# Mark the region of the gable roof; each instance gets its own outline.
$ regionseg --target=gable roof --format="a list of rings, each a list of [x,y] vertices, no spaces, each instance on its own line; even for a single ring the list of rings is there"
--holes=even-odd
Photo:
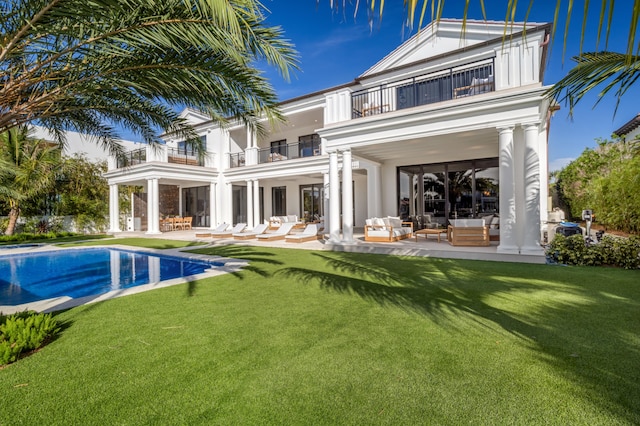
[[[466,20],[464,34],[462,30],[463,20],[459,19],[443,19],[438,22],[432,22],[358,77],[357,81],[389,70],[404,67],[426,59],[440,56],[502,38],[509,35],[518,36],[525,31],[532,31],[540,29],[550,29],[551,24],[530,22],[524,23],[516,23],[505,25],[505,22],[494,21]]]
[[[207,114],[192,108],[187,107],[180,113],[179,117],[185,119],[194,125],[202,123],[206,121],[210,121],[211,119]]]
[[[640,126],[640,113],[637,115],[618,129],[614,131],[614,135],[615,134],[619,136],[623,136],[629,133],[635,129],[636,128]]]

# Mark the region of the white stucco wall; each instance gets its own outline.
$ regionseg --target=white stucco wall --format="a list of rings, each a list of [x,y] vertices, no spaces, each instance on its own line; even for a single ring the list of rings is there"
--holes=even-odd
[[[68,156],[76,154],[85,154],[89,160],[94,161],[108,160],[108,151],[100,146],[95,138],[75,132],[66,131],[66,143],[63,153]],[[39,126],[33,126],[34,134],[34,138],[44,139],[50,141],[54,141],[55,139],[52,133],[46,128]],[[131,150],[141,148],[147,145],[140,142],[121,140],[120,143],[126,150]]]

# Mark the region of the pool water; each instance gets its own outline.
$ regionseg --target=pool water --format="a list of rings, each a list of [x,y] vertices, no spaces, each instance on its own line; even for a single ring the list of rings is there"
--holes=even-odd
[[[107,292],[201,273],[210,268],[223,265],[223,263],[188,260],[182,258],[107,248],[90,248],[0,256],[0,305],[14,305],[63,296],[74,298],[102,294]]]

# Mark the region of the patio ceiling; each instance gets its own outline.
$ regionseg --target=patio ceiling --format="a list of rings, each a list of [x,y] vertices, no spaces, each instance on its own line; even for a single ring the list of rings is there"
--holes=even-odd
[[[415,138],[364,146],[353,148],[354,155],[380,162],[386,162],[390,161],[395,163],[410,164],[429,163],[498,156],[498,133],[494,128],[422,138]]]

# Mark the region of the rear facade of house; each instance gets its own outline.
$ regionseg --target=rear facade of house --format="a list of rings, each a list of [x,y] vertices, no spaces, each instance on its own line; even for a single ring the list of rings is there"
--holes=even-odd
[[[499,230],[499,253],[540,254],[541,224],[547,215],[547,136],[551,105],[544,95],[543,78],[550,24],[526,23],[506,26],[500,22],[468,22],[462,39],[462,20],[442,20],[438,25],[425,28],[350,83],[283,102],[280,107],[288,120],[268,129],[267,135],[259,138],[240,123],[223,129],[195,110],[185,110],[182,116],[191,121],[206,145],[207,156],[200,160],[186,142],[169,138],[161,148],[144,147],[130,152],[125,165],[111,158],[106,176],[110,185],[110,232],[123,231],[118,204],[118,185],[135,185],[143,189],[128,227],[152,233],[160,233],[159,220],[166,215],[192,216],[194,227],[213,228],[223,222],[232,223],[245,222],[250,228],[273,216],[294,215],[305,221],[323,221],[329,238],[335,244],[352,244],[354,228],[362,228],[369,217],[397,216],[413,222],[416,229],[460,218],[484,218]]]

